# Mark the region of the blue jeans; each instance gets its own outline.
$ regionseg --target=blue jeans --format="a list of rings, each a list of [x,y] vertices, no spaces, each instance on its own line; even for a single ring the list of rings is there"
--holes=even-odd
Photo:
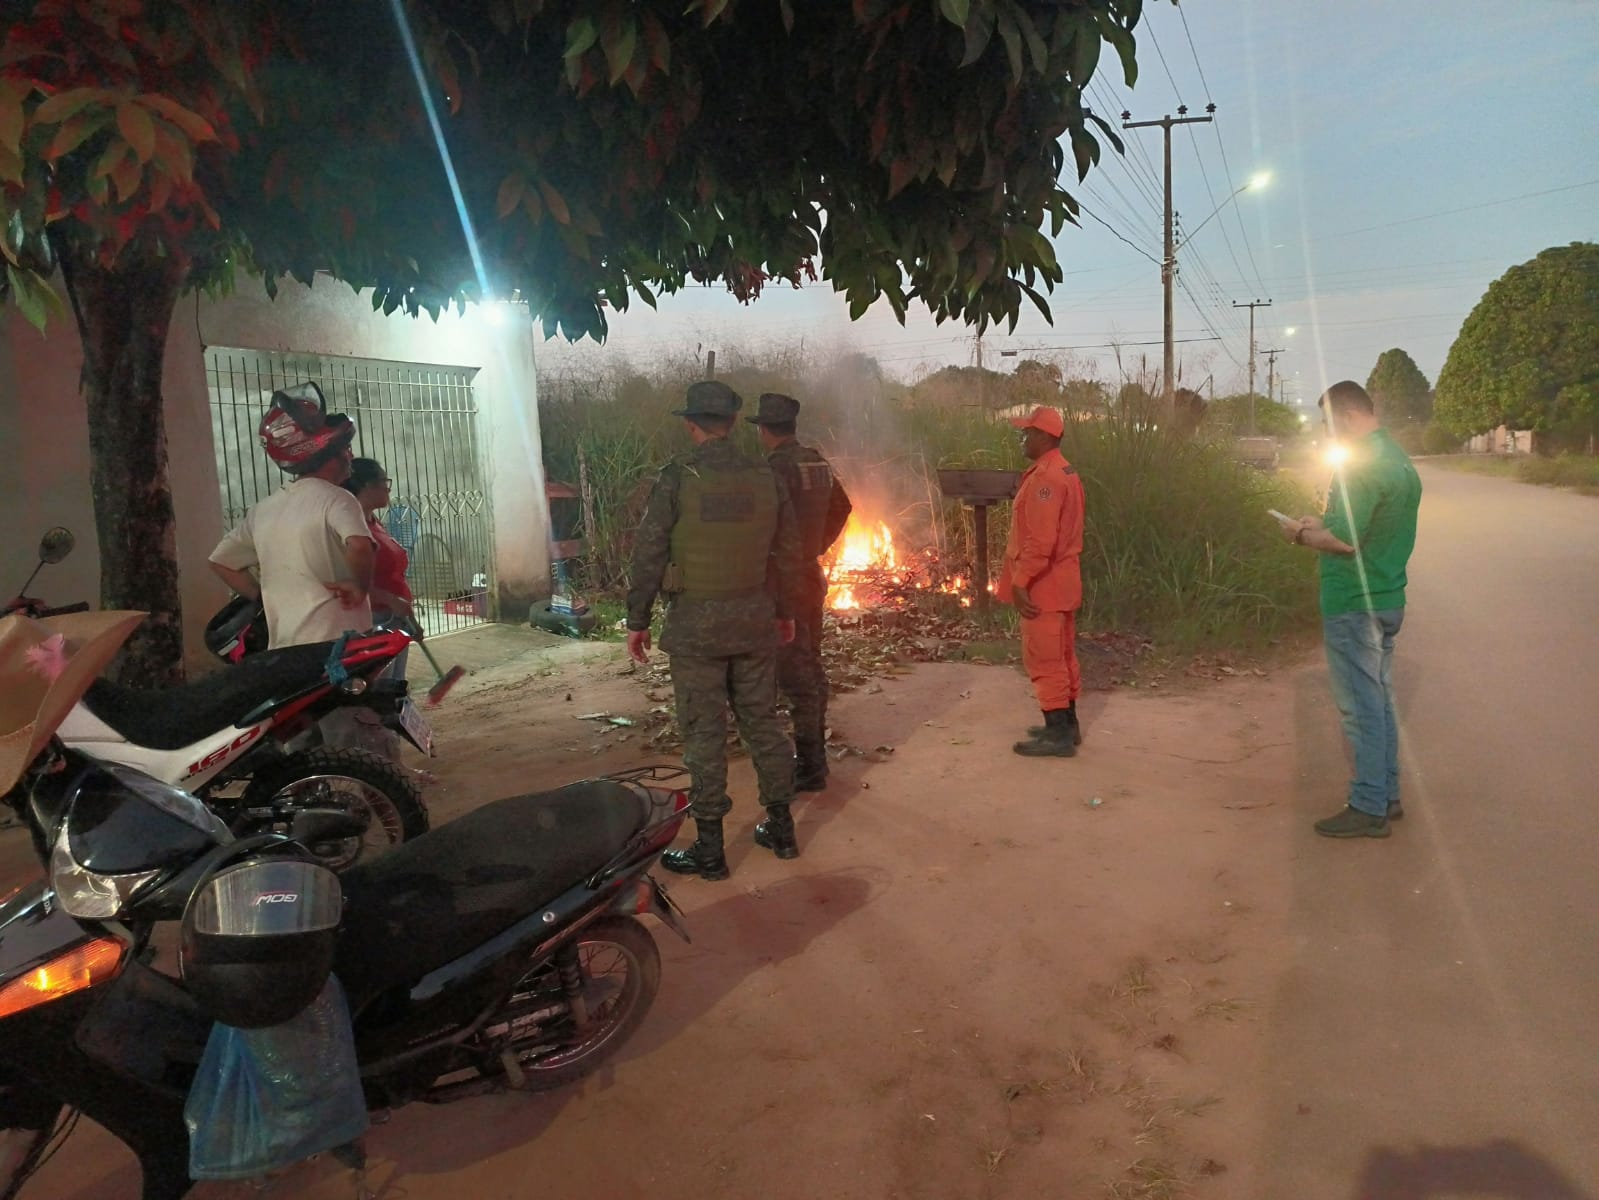
[[[1341,714],[1343,730],[1353,749],[1355,768],[1347,803],[1367,815],[1385,816],[1390,806],[1399,804],[1398,734],[1393,701],[1392,661],[1395,639],[1403,621],[1404,609],[1342,614],[1323,618],[1324,640],[1334,700]]]

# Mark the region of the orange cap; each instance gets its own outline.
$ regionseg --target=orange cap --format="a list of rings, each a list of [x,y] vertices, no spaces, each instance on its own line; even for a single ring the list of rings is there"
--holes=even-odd
[[[1012,417],[1009,422],[1018,429],[1036,428],[1053,437],[1062,437],[1064,430],[1064,422],[1061,413],[1055,408],[1047,406],[1038,406],[1027,417]]]

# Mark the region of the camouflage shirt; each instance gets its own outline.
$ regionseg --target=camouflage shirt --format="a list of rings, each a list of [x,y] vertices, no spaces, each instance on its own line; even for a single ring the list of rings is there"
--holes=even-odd
[[[779,502],[777,531],[769,554],[766,589],[750,595],[695,599],[667,596],[667,616],[659,645],[665,653],[718,657],[777,647],[774,620],[793,617],[802,585],[803,558],[797,521],[783,479],[774,476]],[[637,532],[629,572],[627,627],[634,631],[649,629],[653,601],[660,592],[670,557],[671,534],[679,516],[679,493],[683,474],[699,465],[758,466],[726,438],[713,438],[667,464],[658,476]]]
[[[832,546],[847,523],[852,507],[848,495],[825,457],[817,450],[790,438],[770,452],[768,462],[787,487],[799,521],[804,555],[812,559],[819,558]]]

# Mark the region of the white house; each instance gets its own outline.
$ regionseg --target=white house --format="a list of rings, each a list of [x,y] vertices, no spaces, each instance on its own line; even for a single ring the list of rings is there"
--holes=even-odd
[[[380,459],[395,483],[388,523],[412,554],[411,581],[432,632],[444,632],[488,619],[525,620],[530,604],[549,594],[548,524],[536,403],[533,326],[522,306],[476,305],[432,319],[374,313],[368,296],[325,276],[309,288],[285,279],[274,302],[254,280],[218,302],[191,295],[179,301],[166,353],[164,392],[187,656],[192,666],[207,661],[199,634],[227,593],[206,566],[209,552],[245,508],[284,480],[259,449],[254,430],[274,388],[311,379],[321,383],[332,411],[347,412],[358,424],[357,453]],[[32,570],[38,537],[49,526],[64,525],[76,532],[79,547],[67,562],[49,568],[32,591],[56,603],[98,599],[99,555],[91,500],[86,412],[79,385],[82,352],[70,317],[54,322],[42,336],[10,308],[0,312],[0,514],[0,593],[13,594]]]

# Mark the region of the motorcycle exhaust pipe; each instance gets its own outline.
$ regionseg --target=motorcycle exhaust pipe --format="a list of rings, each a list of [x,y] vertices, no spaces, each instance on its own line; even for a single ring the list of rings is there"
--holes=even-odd
[[[366,817],[353,814],[345,810],[333,808],[313,808],[296,811],[290,825],[290,837],[304,846],[364,836],[369,827],[369,821]]]

